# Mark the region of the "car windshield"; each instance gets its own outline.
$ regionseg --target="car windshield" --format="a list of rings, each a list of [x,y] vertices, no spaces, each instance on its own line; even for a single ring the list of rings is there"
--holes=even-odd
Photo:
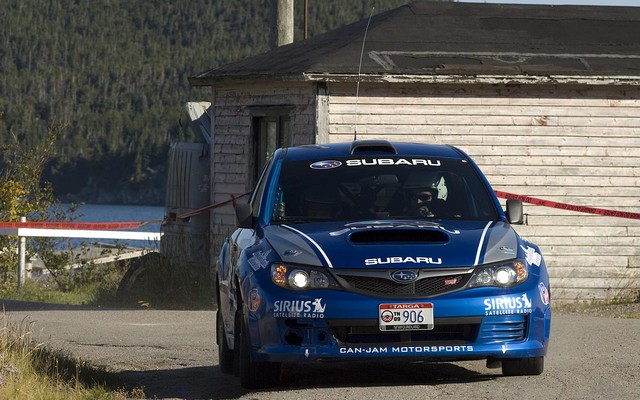
[[[434,159],[400,156],[386,157],[338,158],[327,160],[285,161],[280,172],[279,181],[273,194],[275,198],[271,218],[272,223],[328,221],[420,219],[497,220],[498,215],[487,189],[470,164],[462,159]]]

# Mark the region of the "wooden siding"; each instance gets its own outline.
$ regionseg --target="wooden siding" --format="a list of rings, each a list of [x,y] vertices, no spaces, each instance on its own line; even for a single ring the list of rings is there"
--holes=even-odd
[[[240,85],[228,88],[220,87],[214,89],[212,102],[213,108],[212,125],[211,200],[212,204],[220,203],[252,190],[248,177],[253,176],[253,155],[252,110],[261,107],[272,107],[293,108],[291,121],[294,132],[293,144],[297,145],[314,143],[315,137],[316,93],[312,83],[279,85]],[[235,216],[233,206],[229,204],[211,211],[212,257],[214,263],[225,237],[235,228]]]
[[[329,88],[329,142],[351,141],[356,128],[360,139],[382,139],[450,144],[459,147],[476,160],[495,189],[566,203],[640,213],[640,89],[620,87],[567,88],[557,87],[478,87],[438,88],[416,85],[362,85],[356,102],[354,85],[332,84]],[[640,289],[640,221],[586,214],[525,204],[529,225],[515,227],[522,236],[540,245],[551,275],[552,293],[555,301],[606,301],[622,297],[636,298]]]

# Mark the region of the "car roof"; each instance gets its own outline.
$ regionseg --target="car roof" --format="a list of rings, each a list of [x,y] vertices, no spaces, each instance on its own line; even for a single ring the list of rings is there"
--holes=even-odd
[[[453,146],[432,144],[400,142],[391,142],[384,140],[357,140],[350,142],[308,145],[286,148],[284,156],[285,160],[291,161],[334,157],[383,156],[422,156],[460,159],[467,158],[463,152]]]

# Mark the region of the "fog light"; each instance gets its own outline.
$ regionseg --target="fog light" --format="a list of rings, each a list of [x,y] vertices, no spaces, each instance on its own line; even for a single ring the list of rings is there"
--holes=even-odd
[[[300,270],[293,270],[289,276],[288,282],[292,287],[297,288],[306,288],[309,284],[309,276],[306,271]]]

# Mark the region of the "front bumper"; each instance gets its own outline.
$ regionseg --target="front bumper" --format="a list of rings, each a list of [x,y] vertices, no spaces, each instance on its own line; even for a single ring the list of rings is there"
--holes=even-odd
[[[407,301],[389,301],[351,293],[326,290],[293,293],[277,289],[271,294],[259,288],[250,289],[260,298],[260,304],[249,311],[249,326],[252,345],[252,358],[256,361],[283,362],[306,362],[374,358],[416,358],[435,361],[534,357],[546,355],[550,328],[551,311],[548,301],[544,302],[535,284],[507,292],[503,289],[483,288],[462,291],[435,298],[410,301],[432,303],[434,312],[434,330],[381,332],[378,327],[378,306],[382,303],[407,303]]]

